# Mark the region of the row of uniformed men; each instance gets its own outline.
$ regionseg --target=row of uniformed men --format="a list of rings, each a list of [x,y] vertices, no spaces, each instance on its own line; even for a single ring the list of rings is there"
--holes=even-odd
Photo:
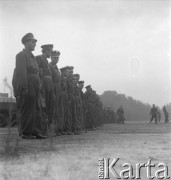
[[[53,45],[49,44],[41,46],[43,54],[35,57],[32,53],[34,50],[37,42],[32,33],[28,33],[21,39],[25,49],[16,55],[16,66],[14,72],[12,84],[14,89],[14,94],[16,98],[18,110],[19,128],[19,134],[26,139],[34,139],[36,138],[41,139],[46,138],[50,133],[52,136],[64,134],[70,135],[74,134],[78,134],[81,132],[85,132],[88,130],[92,130],[103,124],[103,106],[98,95],[96,93],[90,86],[86,86],[86,90],[85,94],[83,93],[84,81],[79,81],[80,77],[79,74],[73,74],[73,66],[68,66],[64,67],[59,70],[57,64],[59,60],[60,52],[58,51],[53,51]],[[51,58],[51,63],[48,62],[47,58]]]

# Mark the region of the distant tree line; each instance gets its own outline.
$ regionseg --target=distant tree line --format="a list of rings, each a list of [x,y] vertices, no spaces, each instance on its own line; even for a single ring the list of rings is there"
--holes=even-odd
[[[104,106],[109,107],[115,111],[117,110],[120,105],[122,105],[124,110],[126,120],[137,121],[142,121],[144,120],[149,121],[150,117],[150,113],[151,105],[142,102],[138,100],[136,100],[129,96],[127,96],[124,94],[119,94],[115,91],[105,91],[100,97],[104,105]],[[170,107],[171,109],[171,105],[170,103]]]

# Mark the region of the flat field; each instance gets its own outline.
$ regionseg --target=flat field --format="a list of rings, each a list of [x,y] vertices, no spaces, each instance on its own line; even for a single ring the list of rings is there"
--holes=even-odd
[[[120,158],[114,167],[118,174],[120,171],[129,168],[122,167],[124,163],[128,163],[132,164],[134,176],[136,175],[136,168],[135,164],[139,163],[143,163],[147,164],[148,160],[151,159],[151,163],[157,165],[151,169],[151,173],[154,177],[156,170],[163,169],[156,166],[160,163],[165,163],[168,167],[168,172],[171,177],[171,123],[166,124],[162,122],[158,124],[149,124],[149,122],[127,122],[123,125],[117,124],[106,124],[93,131],[91,131],[77,135],[66,136],[66,135],[50,138],[43,140],[24,140],[18,137],[17,130],[16,128],[10,128],[10,135],[8,135],[8,128],[0,128],[0,180],[53,180],[94,180],[98,179],[99,168],[98,164],[100,159],[105,158],[110,158],[110,162],[112,162],[113,158]],[[140,177],[143,180],[148,180],[147,173],[147,168],[141,168]],[[109,172],[110,179],[117,179]],[[5,148],[10,151],[9,153],[5,152]]]

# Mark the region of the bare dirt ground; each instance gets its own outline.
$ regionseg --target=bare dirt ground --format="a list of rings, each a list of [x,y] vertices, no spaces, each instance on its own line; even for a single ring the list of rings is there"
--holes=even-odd
[[[4,151],[6,146],[6,137],[7,128],[0,128],[0,179],[11,180],[94,180],[98,179],[99,166],[98,165],[98,160],[104,157],[113,159],[114,158],[120,158],[115,168],[118,172],[126,168],[122,167],[123,163],[130,163],[134,168],[136,163],[147,163],[149,157],[154,164],[164,163],[168,165],[169,169],[169,175],[171,175],[171,134],[171,124],[158,123],[157,125],[146,122],[127,122],[123,125],[115,124],[106,124],[93,131],[79,135],[65,136],[56,137],[52,139],[40,140],[23,140],[18,137],[16,128],[12,128],[9,142],[9,146],[14,155],[8,155],[8,157]],[[144,167],[141,171],[141,180],[147,180],[146,170]],[[152,176],[154,173],[159,168],[152,168]],[[110,179],[116,179],[111,174]]]

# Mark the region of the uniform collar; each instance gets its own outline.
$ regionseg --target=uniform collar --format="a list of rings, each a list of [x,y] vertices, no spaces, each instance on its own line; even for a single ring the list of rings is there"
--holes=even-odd
[[[42,58],[43,59],[47,61],[49,60],[42,54],[41,56]]]
[[[34,56],[31,51],[27,50],[28,49],[23,49],[24,52],[31,55],[33,58]]]
[[[50,63],[51,65],[55,67],[57,67],[57,65],[51,62]]]

